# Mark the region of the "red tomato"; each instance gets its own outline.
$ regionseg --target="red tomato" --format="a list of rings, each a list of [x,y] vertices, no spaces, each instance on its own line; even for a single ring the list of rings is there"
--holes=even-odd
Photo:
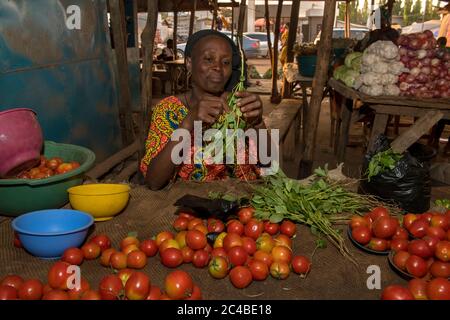
[[[291,238],[292,237],[295,235],[296,231],[296,224],[289,220],[283,220],[280,227],[280,232]]]
[[[245,236],[252,238],[255,240],[260,236],[264,228],[263,222],[256,219],[252,218],[245,226],[244,230]]]
[[[16,232],[14,232],[14,239],[13,243],[15,247],[20,248],[22,248],[22,245],[20,240]]]
[[[378,251],[380,252],[385,251],[388,249],[388,244],[386,240],[384,239],[377,238],[373,237],[367,246],[368,247],[373,250]]]
[[[130,277],[126,283],[125,288],[125,296],[130,300],[145,300],[148,295],[150,290],[151,284],[150,278],[144,273],[139,271],[135,271]],[[170,250],[172,249],[167,249]]]
[[[152,285],[150,289],[148,297],[147,296],[146,300],[159,300],[162,294],[161,289],[157,286]]]
[[[285,262],[280,262],[282,261],[278,262],[273,262],[271,266],[270,267],[270,272],[271,276],[275,278],[275,279],[282,280],[286,279],[289,276],[290,272],[289,264]]]
[[[246,287],[251,284],[253,277],[251,272],[247,267],[241,266],[237,266],[232,269],[231,270],[229,275],[231,283],[238,289],[242,289]]]
[[[449,229],[450,224],[449,220],[447,216],[442,214],[434,214],[430,221],[430,225],[434,227],[439,227],[443,229],[445,231]]]
[[[17,294],[17,290],[13,287],[6,285],[0,285],[0,300],[15,300],[18,298]]]
[[[291,264],[292,266],[293,271],[298,274],[307,274],[310,270],[311,266],[311,262],[310,261],[307,257],[303,256],[295,256],[292,260]]]
[[[108,236],[104,234],[100,234],[93,237],[89,242],[95,243],[96,244],[100,247],[101,251],[111,248],[111,241]]]
[[[240,222],[245,225],[246,224],[253,218],[253,216],[255,209],[252,207],[242,207],[238,212],[238,217]]]
[[[441,242],[437,243],[435,251],[435,256],[439,259],[444,262],[449,262],[450,260],[450,242],[448,241],[439,241]]]
[[[274,238],[275,244],[276,245],[280,246],[285,246],[289,248],[292,248],[292,240],[287,236],[283,234],[279,234]]]
[[[58,160],[54,158],[50,158],[52,159],[47,160],[45,164],[47,168],[54,170],[56,170],[59,165],[60,164]]]
[[[190,247],[191,249],[196,250],[204,249],[207,244],[207,239],[205,234],[197,230],[191,230],[187,232],[186,237],[186,245]]]
[[[410,255],[406,261],[405,265],[407,272],[414,276],[414,277],[421,278],[425,276],[427,274],[428,270],[428,266],[426,261],[422,258],[418,256],[412,255]]]
[[[241,246],[235,246],[228,251],[228,256],[230,263],[234,266],[240,266],[245,264],[248,258],[248,254],[246,250]]]
[[[270,235],[274,235],[278,233],[279,229],[279,224],[273,223],[269,222],[271,221],[266,221],[264,224],[264,232],[266,232]]]
[[[211,257],[222,257],[226,259],[228,259],[228,256],[224,248],[222,247],[217,247],[219,248],[214,248],[211,253]]]
[[[251,259],[248,264],[248,267],[251,272],[253,280],[259,281],[263,281],[264,280],[268,277],[269,273],[269,268],[266,263],[262,261]]]
[[[421,279],[413,279],[409,281],[408,285],[408,289],[412,294],[416,300],[426,300],[428,299],[426,293],[427,283],[425,280]]]
[[[123,251],[125,247],[132,244],[137,245],[135,246],[139,247],[140,243],[138,239],[134,236],[128,236],[122,240],[120,244],[120,247],[122,251]]]
[[[391,247],[390,245],[391,250],[395,251],[395,252],[408,250],[408,240],[402,239],[393,239],[391,242]]]
[[[193,218],[193,219],[189,221],[188,226],[188,230],[193,230],[197,225],[201,225],[203,224],[203,220],[199,218]]]
[[[223,240],[223,247],[227,252],[233,247],[238,246],[242,246],[243,244],[242,239],[238,234],[232,233],[231,234],[227,234]]]
[[[125,253],[121,252],[115,252],[111,254],[110,259],[110,264],[112,268],[119,270],[127,268],[127,256]]]
[[[41,281],[37,279],[32,279],[24,282],[18,291],[18,295],[19,299],[24,300],[40,300],[43,294],[43,285]]]
[[[246,251],[249,255],[252,255],[256,252],[257,248],[257,244],[252,238],[246,237],[242,237],[242,246]]]
[[[208,243],[203,250],[204,250],[208,253],[211,254],[212,250],[213,250],[212,246]]]
[[[128,245],[122,249],[122,252],[127,255],[132,252],[135,251],[139,251],[139,247],[136,245],[134,244],[130,244]]]
[[[219,279],[221,279],[227,276],[228,272],[228,264],[227,259],[219,256],[215,256],[217,257],[212,257],[211,261],[209,262],[209,266],[208,270],[210,275],[214,278]]]
[[[160,254],[165,250],[169,248],[173,248],[180,249],[180,246],[178,242],[174,239],[168,239],[161,243],[159,247],[159,252]]]
[[[110,259],[112,254],[116,252],[117,252],[114,248],[110,248],[103,251],[100,257],[100,262],[102,266],[109,267],[110,265]]]
[[[208,235],[208,230],[206,226],[203,224],[198,224],[191,230],[196,230],[201,232],[206,235],[207,233]]]
[[[117,275],[121,280],[124,287],[126,284],[126,283],[131,276],[135,271],[131,269],[125,268],[127,269],[123,269],[118,272]]]
[[[390,285],[383,290],[381,297],[382,300],[414,300],[414,296],[413,295],[408,289],[403,287],[399,285]]]
[[[272,250],[271,254],[274,262],[283,262],[287,264],[288,264],[291,262],[292,256],[292,251],[288,248],[284,246],[275,246]]]
[[[408,246],[408,252],[412,255],[416,255],[422,258],[426,259],[432,256],[433,254],[426,241],[425,241],[421,239],[417,239],[411,241]]]
[[[166,293],[169,297],[169,298],[177,300],[186,298],[190,296],[194,288],[194,284],[190,275],[184,271],[178,270],[168,274],[164,282]]]
[[[124,288],[122,281],[120,277],[116,275],[109,275],[104,277],[101,281],[99,285],[99,292],[102,299],[103,300],[118,300],[120,295]]]
[[[71,161],[70,163],[72,166],[72,170],[73,170],[80,167],[80,163],[76,161]]]
[[[89,290],[90,290],[90,286],[86,279],[85,280],[82,276],[80,283],[80,286],[69,290],[68,293],[71,301],[72,300],[77,300],[81,299],[82,295]]]
[[[186,241],[186,239],[187,231],[181,231],[177,233],[174,240],[178,243],[180,249],[181,249],[187,246]]]
[[[99,292],[94,290],[89,290],[85,292],[81,295],[81,300],[102,300]]]
[[[370,229],[367,227],[358,227],[352,230],[352,238],[357,242],[363,245],[365,245],[369,243],[372,237]]]
[[[268,236],[263,234],[257,239],[256,244],[258,250],[262,250],[268,253],[271,253],[273,248],[276,244],[272,237]]]
[[[386,208],[382,207],[375,207],[369,214],[369,215],[371,218],[374,223],[379,217],[389,217],[389,212]]]
[[[183,217],[178,217],[173,223],[172,225],[173,227],[176,231],[180,231],[187,230],[188,224],[189,224],[189,220],[187,218]]]
[[[244,232],[244,225],[238,220],[232,219],[234,220],[230,220],[227,224],[227,230],[226,230],[228,234],[233,233],[237,234],[240,236],[242,236]]]
[[[424,220],[430,224],[431,220],[433,216],[433,214],[429,212],[427,212],[422,214],[421,213],[420,218]]]
[[[61,261],[64,261],[72,265],[81,265],[82,261],[83,263],[84,256],[83,252],[81,249],[77,248],[70,248],[64,251],[62,258],[61,256]]]
[[[190,213],[184,212],[180,212],[179,215],[179,217],[182,217],[188,219],[189,221],[195,218],[195,215]]]
[[[418,218],[416,214],[408,213],[403,218],[403,227],[409,230],[410,227],[414,221],[418,219]]]
[[[190,297],[185,299],[186,300],[202,300],[202,296],[200,288],[196,285],[194,283],[193,290]]]
[[[433,253],[435,252],[436,246],[437,244],[440,240],[438,238],[429,236],[426,236],[421,239],[424,240]]]
[[[67,271],[67,269],[70,265],[66,262],[58,261],[50,268],[47,278],[48,278],[48,284],[54,289],[59,289],[66,290],[67,288],[67,281],[70,275]]]
[[[269,268],[273,262],[273,258],[272,255],[266,252],[261,250],[257,250],[254,255],[253,257],[256,261],[257,260],[264,262]]]
[[[43,295],[42,300],[70,300],[69,294],[66,292],[60,289],[53,289]]]
[[[195,267],[199,268],[203,268],[207,266],[209,262],[210,258],[210,256],[208,252],[204,250],[199,250],[195,251],[192,262]]]
[[[17,291],[20,288],[24,281],[23,278],[17,275],[9,275],[2,279],[2,280],[0,283],[0,285],[5,285],[10,286],[16,289]]]
[[[399,226],[396,231],[392,238],[392,240],[398,239],[402,239],[407,240],[409,239],[409,235],[407,230],[402,227]]]
[[[157,246],[159,247],[161,243],[165,241],[166,240],[175,238],[174,237],[174,236],[171,232],[167,231],[163,231],[158,234],[155,239]]]
[[[406,270],[406,262],[410,256],[410,254],[406,251],[399,251],[394,255],[393,260],[394,264],[399,268],[402,270]]]
[[[127,255],[127,267],[130,268],[137,269],[141,269],[145,267],[147,263],[147,257],[144,252],[140,251],[133,251]]]
[[[95,259],[99,257],[101,253],[101,248],[96,243],[90,242],[85,244],[81,247],[85,260],[91,260]]]
[[[382,216],[374,221],[372,229],[374,236],[378,238],[384,239],[388,239],[392,237],[396,232],[399,225],[397,219],[389,217],[389,216],[384,217]]]
[[[207,228],[208,232],[213,233],[211,232],[219,233],[223,232],[225,228],[225,227],[224,223],[220,220],[212,218],[209,218],[207,222]]]
[[[362,217],[358,215],[353,215],[355,216],[352,216],[350,221],[349,223],[351,230],[356,229],[354,228],[364,226],[369,227],[369,225],[368,220],[363,217]]]
[[[183,258],[183,263],[188,263],[192,262],[195,251],[193,250],[187,246],[186,246],[181,249],[181,250]]]
[[[417,238],[421,238],[425,236],[426,235],[429,224],[426,220],[422,219],[416,219],[411,225],[409,229],[409,231],[413,236]]]
[[[445,240],[447,237],[447,235],[445,231],[440,227],[433,226],[429,226],[427,229],[427,233],[426,231],[427,236],[430,236],[439,238],[439,240]]]
[[[436,278],[431,280],[428,284],[427,289],[427,295],[430,300],[450,300],[450,281],[446,279],[442,278]]]
[[[181,251],[181,250],[174,248],[169,248],[164,251],[160,253],[161,259],[161,263],[165,266],[170,268],[174,268],[177,267],[183,263],[183,255]]]
[[[432,276],[435,277],[449,278],[450,276],[450,263],[448,262],[444,262],[437,260],[433,262],[429,268],[429,270]]]
[[[151,257],[155,256],[158,251],[158,245],[157,245],[155,240],[149,239],[142,241],[139,247],[140,250],[145,253],[147,257]]]

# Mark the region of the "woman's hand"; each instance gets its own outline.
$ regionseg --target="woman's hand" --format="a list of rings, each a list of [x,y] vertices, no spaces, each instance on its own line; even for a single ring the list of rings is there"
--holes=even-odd
[[[245,91],[241,91],[236,93],[237,98],[238,96],[237,105],[243,114],[243,116],[247,123],[251,126],[260,124],[263,120],[262,116],[263,114],[263,105],[261,100],[259,96],[253,93]]]
[[[194,120],[199,120],[205,123],[210,125],[214,123],[223,112],[227,112],[229,111],[227,103],[227,92],[224,92],[221,97],[213,96],[215,95],[205,94],[201,97],[200,101],[196,104],[191,112],[193,112]]]

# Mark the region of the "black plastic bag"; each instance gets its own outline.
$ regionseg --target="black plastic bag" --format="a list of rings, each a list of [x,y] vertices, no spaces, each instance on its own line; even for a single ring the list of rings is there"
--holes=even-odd
[[[225,221],[229,216],[235,214],[240,205],[239,201],[229,201],[222,199],[212,199],[204,198],[192,195],[185,195],[176,201],[174,205],[180,207],[180,210],[185,210],[195,213],[199,218],[206,219],[212,217]]]
[[[416,213],[421,213],[426,211],[430,208],[431,192],[430,167],[429,161],[422,161],[418,159],[427,159],[422,155],[418,154],[414,154],[414,151],[419,150],[423,151],[423,148],[418,148],[414,147],[409,149],[399,161],[394,169],[389,170],[372,177],[370,183],[367,179],[363,179],[360,185],[361,192],[372,194],[386,200],[392,200],[398,204],[401,208],[407,212]],[[366,170],[371,159],[376,153],[384,151],[388,149],[390,144],[386,136],[380,135],[377,139],[374,146],[375,151],[366,155],[364,160],[362,177],[366,178]]]

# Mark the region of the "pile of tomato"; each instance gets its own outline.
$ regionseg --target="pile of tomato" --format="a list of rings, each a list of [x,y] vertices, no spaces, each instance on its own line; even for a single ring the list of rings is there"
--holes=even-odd
[[[410,280],[407,287],[404,287],[400,285],[390,285],[383,290],[381,297],[382,300],[450,300],[450,280],[439,277],[438,278],[434,278],[429,281],[422,279],[417,279],[417,278]]]
[[[75,169],[80,166],[79,162],[75,161],[65,161],[59,157],[53,157],[48,160],[45,156],[41,156],[39,165],[35,167],[28,170],[22,172],[17,175],[17,178],[22,179],[41,179],[50,177],[55,175],[62,174],[66,173]]]

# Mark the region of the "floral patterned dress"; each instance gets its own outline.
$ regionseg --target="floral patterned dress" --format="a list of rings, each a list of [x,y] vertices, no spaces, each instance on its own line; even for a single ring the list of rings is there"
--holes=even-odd
[[[146,176],[148,166],[152,160],[157,156],[170,140],[172,134],[180,125],[190,110],[175,96],[171,96],[162,100],[153,110],[151,122],[147,139],[145,144],[146,152],[140,164],[140,169],[143,175]],[[191,152],[191,164],[182,164],[177,167],[176,173],[174,178],[179,177],[184,180],[208,181],[225,179],[229,177],[235,177],[247,180],[255,180],[260,176],[260,172],[257,166],[249,164],[238,164],[231,166],[223,164],[194,164],[194,150],[192,141]]]

